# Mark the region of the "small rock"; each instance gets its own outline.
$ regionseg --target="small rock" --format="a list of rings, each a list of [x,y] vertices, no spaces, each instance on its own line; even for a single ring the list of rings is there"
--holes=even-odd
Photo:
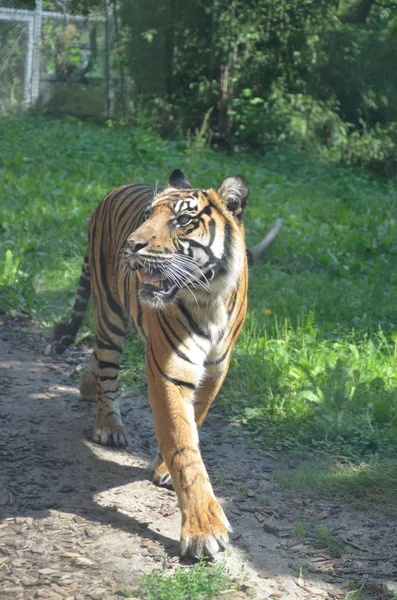
[[[76,558],[76,564],[84,566],[91,566],[95,564],[92,560],[88,559],[89,558],[78,556],[80,557]]]
[[[265,522],[264,524],[263,522],[263,527],[264,531],[273,535],[278,536],[280,533],[280,528],[279,528],[271,523],[267,522]]]
[[[104,588],[97,588],[93,590],[89,592],[88,591],[88,596],[94,600],[101,600],[106,592],[108,591]]]
[[[21,583],[25,586],[30,587],[28,586],[33,586],[37,584],[37,578],[32,577],[28,575],[25,575],[21,577]]]
[[[73,591],[77,590],[77,589],[79,586],[79,582],[75,581],[73,582],[68,586],[69,588],[69,590]]]
[[[52,589],[57,593],[63,597],[69,597],[69,592],[61,587],[55,583],[52,583],[51,586]]]
[[[47,594],[47,596],[44,596],[50,600],[63,600],[64,596],[52,590],[46,590]]]
[[[53,574],[58,572],[57,571],[51,568],[48,567],[44,568],[38,569],[38,573],[39,573],[43,575],[49,575]]]
[[[125,550],[124,552],[123,550],[122,556],[127,559],[131,559],[133,557],[133,553],[131,551],[127,550]]]
[[[86,519],[78,515],[75,515],[73,519],[77,524],[82,524],[86,523]]]
[[[88,526],[84,528],[84,532],[87,537],[90,538],[94,538],[98,536],[99,534],[99,532],[93,527]]]

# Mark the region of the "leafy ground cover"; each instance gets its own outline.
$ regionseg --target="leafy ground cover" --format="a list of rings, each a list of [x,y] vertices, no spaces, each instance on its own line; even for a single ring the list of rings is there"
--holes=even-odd
[[[397,249],[397,192],[393,182],[375,178],[363,171],[333,166],[288,147],[262,156],[214,153],[191,141],[166,142],[144,129],[99,128],[70,120],[25,119],[0,119],[1,154],[0,159],[1,231],[0,252],[0,309],[15,315],[31,315],[47,328],[70,310],[84,252],[88,217],[104,193],[123,182],[131,181],[163,184],[172,170],[182,166],[195,186],[216,186],[228,174],[245,173],[251,189],[246,218],[248,243],[255,243],[280,215],[286,222],[278,240],[263,262],[252,268],[250,283],[250,313],[234,354],[232,366],[217,405],[230,419],[250,430],[249,440],[261,448],[343,455],[351,458],[392,457],[397,449],[397,272],[395,268]],[[142,346],[132,338],[124,354],[123,383],[134,391],[144,389]],[[91,332],[89,318],[83,336]]]
[[[217,566],[209,564],[204,561],[200,561],[189,569],[179,567],[172,575],[165,575],[164,571],[154,570],[149,574],[141,578],[141,584],[142,590],[135,591],[121,590],[120,595],[126,597],[138,597],[147,600],[186,600],[190,598],[198,598],[201,600],[205,600],[213,598],[219,598],[219,592],[227,590],[231,585],[230,580],[222,565]]]

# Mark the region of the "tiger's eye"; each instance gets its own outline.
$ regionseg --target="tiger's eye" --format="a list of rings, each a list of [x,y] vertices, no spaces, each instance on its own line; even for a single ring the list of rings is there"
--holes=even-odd
[[[178,216],[176,220],[178,225],[183,226],[187,225],[192,219],[193,218],[189,215],[185,215],[187,214]]]

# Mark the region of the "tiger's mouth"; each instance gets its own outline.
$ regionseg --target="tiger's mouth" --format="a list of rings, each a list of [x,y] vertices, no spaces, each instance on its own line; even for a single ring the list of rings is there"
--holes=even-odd
[[[189,273],[184,276],[178,273],[178,281],[175,281],[169,278],[161,272],[152,267],[150,268],[141,267],[136,270],[137,277],[146,296],[152,294],[164,297],[171,295],[179,289],[180,290],[191,285],[194,287],[209,283],[214,277],[214,271],[211,267],[202,277],[192,281]]]
[[[167,280],[165,276],[159,273],[152,272],[145,269],[137,271],[137,276],[140,282],[145,285],[151,285],[155,287],[160,287],[163,282]]]
[[[138,280],[141,284],[143,289],[148,293],[155,292],[162,295],[166,295],[177,285],[160,272],[152,269],[141,268],[136,271]]]

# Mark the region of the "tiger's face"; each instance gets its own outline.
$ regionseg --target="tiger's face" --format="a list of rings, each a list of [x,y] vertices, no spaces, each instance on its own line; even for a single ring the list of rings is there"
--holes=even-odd
[[[179,189],[171,186],[154,198],[146,213],[146,218],[142,225],[127,238],[126,254],[129,268],[135,271],[140,282],[140,297],[143,302],[156,308],[163,306],[181,297],[188,302],[210,301],[212,293],[222,291],[227,292],[231,286],[236,285],[245,260],[245,247],[242,215],[249,191],[243,176],[225,178],[218,190]]]

